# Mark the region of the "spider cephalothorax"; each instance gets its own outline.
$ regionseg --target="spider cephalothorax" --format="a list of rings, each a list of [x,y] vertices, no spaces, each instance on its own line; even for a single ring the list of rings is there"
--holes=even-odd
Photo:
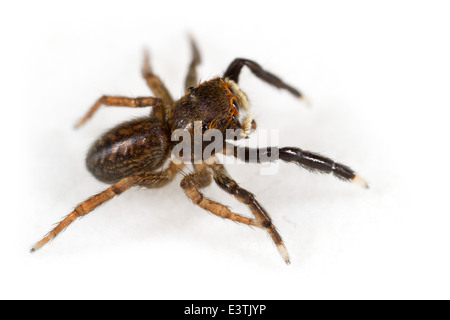
[[[244,120],[245,128],[239,119],[240,113],[249,113],[248,108],[248,101],[245,94],[239,88],[235,82],[227,78],[218,77],[211,80],[203,82],[193,87],[189,87],[185,95],[180,99],[174,103],[171,113],[169,115],[168,122],[171,132],[178,130],[186,130],[193,132],[194,126],[194,122],[202,122],[202,131],[213,129],[219,130],[224,134],[227,129],[232,130],[241,130],[247,133],[249,132],[247,120]]]
[[[152,107],[152,113],[148,116],[122,123],[107,132],[94,143],[88,152],[86,162],[88,170],[98,179],[112,185],[104,191],[93,196],[79,205],[50,232],[30,250],[35,251],[54,238],[71,223],[78,218],[87,214],[102,204],[132,187],[139,186],[154,188],[165,186],[188,164],[192,164],[193,172],[184,175],[180,186],[193,203],[215,215],[267,231],[278,249],[284,261],[289,264],[289,256],[283,242],[268,213],[256,199],[254,195],[241,187],[232,179],[216,156],[217,152],[238,158],[246,162],[264,162],[278,159],[288,162],[293,162],[311,171],[321,173],[330,173],[343,180],[352,181],[366,187],[367,183],[348,167],[323,156],[294,147],[274,147],[254,149],[235,145],[234,140],[248,136],[257,126],[250,112],[247,96],[238,86],[239,76],[243,66],[248,67],[253,74],[270,85],[286,90],[296,97],[304,99],[301,93],[251,60],[239,58],[232,62],[222,76],[198,84],[196,69],[201,60],[196,44],[191,40],[193,56],[185,82],[186,94],[175,102],[161,80],[152,70],[146,53],[142,73],[148,85],[156,97],[144,97],[132,98],[117,96],[102,96],[76,125],[80,126],[96,112],[101,105],[131,107],[131,108]],[[221,188],[247,206],[255,218],[248,218],[233,212],[227,207],[204,196],[199,190],[214,181]],[[178,137],[182,135],[192,140],[188,145],[193,151],[176,153]],[[218,132],[214,139],[219,139],[219,147],[210,153],[204,153],[213,141],[205,138]],[[202,144],[199,155],[195,154],[196,144],[195,135],[200,135]]]

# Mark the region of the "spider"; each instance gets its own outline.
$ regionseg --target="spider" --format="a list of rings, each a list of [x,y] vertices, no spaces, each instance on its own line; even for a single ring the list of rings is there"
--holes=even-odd
[[[299,99],[305,99],[301,92],[284,82],[278,77],[262,68],[259,64],[249,59],[237,58],[230,64],[222,76],[204,82],[198,83],[196,70],[201,61],[198,48],[194,40],[190,38],[192,57],[185,80],[185,95],[175,102],[162,81],[153,71],[149,62],[149,55],[145,51],[142,75],[156,97],[142,97],[132,98],[120,96],[101,96],[75,127],[80,127],[102,106],[117,106],[133,108],[152,107],[150,115],[122,123],[102,135],[89,149],[86,159],[87,168],[97,179],[112,186],[91,197],[80,204],[51,231],[32,247],[31,252],[36,251],[55,237],[77,219],[88,214],[101,205],[134,186],[150,188],[160,188],[171,182],[178,173],[184,174],[180,185],[187,197],[196,205],[220,217],[267,231],[285,262],[290,263],[289,256],[283,241],[270,216],[252,193],[239,186],[216,157],[217,152],[248,162],[262,163],[269,160],[268,156],[277,155],[277,159],[297,164],[313,172],[322,173],[331,173],[342,180],[351,181],[367,188],[367,183],[349,167],[321,155],[294,147],[283,147],[253,148],[237,146],[235,141],[243,137],[247,138],[256,128],[256,123],[251,115],[249,102],[246,95],[238,86],[240,71],[245,66],[258,78],[280,89],[284,89]],[[219,144],[223,147],[214,151],[208,159],[188,154],[193,172],[185,175],[182,170],[187,161],[173,161],[172,152],[177,142],[173,138],[173,133],[180,130],[192,136],[199,133],[205,136],[209,129],[214,129],[222,133],[232,129],[240,133],[234,135],[232,140],[223,137]],[[199,190],[210,185],[213,180],[222,189],[250,208],[254,218],[249,218],[231,211],[225,206],[204,196]],[[202,150],[208,147],[207,143],[202,145]],[[201,127],[194,124],[201,120]]]

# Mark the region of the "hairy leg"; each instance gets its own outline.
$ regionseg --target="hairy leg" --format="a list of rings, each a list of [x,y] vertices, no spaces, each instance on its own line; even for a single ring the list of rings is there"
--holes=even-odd
[[[161,108],[159,108],[162,102],[161,99],[152,97],[143,97],[131,98],[119,96],[103,96],[97,100],[97,101],[89,110],[85,116],[79,120],[75,127],[77,128],[84,124],[88,119],[92,117],[97,110],[103,105],[108,106],[115,106],[135,108],[150,107],[150,106],[154,107],[154,113],[160,112]]]
[[[237,222],[252,226],[261,227],[258,221],[245,217],[239,215],[232,212],[225,206],[219,203],[206,198],[198,189],[205,187],[211,183],[211,174],[207,167],[203,165],[197,166],[196,172],[185,176],[180,185],[183,190],[193,203],[206,210],[218,216]]]
[[[150,188],[159,188],[164,186],[171,182],[180,170],[184,167],[184,163],[176,164],[171,161],[169,165],[165,170],[158,172],[148,172],[142,173],[138,175],[138,181],[139,179],[138,185],[143,187]]]
[[[148,51],[144,52],[144,61],[142,69],[142,75],[146,82],[149,87],[152,91],[158,98],[162,99],[166,116],[168,116],[173,105],[174,101],[165,85],[158,76],[154,74],[150,64]]]
[[[264,208],[258,203],[254,195],[246,190],[240,187],[235,180],[232,179],[227,172],[224,166],[220,164],[214,163],[211,167],[214,172],[214,181],[224,190],[235,197],[239,201],[247,205],[261,226],[268,232],[276,246],[284,261],[289,265],[290,262],[288,253],[281,237],[274,225],[271,218]]]
[[[190,36],[190,41],[192,53],[192,58],[187,75],[185,81],[185,87],[186,91],[189,87],[194,87],[197,83],[198,81],[196,67],[201,63],[201,59],[199,51],[194,39]]]
[[[32,247],[31,252],[34,252],[53,239],[73,222],[80,217],[84,216],[91,212],[99,206],[132,187],[137,185],[149,188],[158,188],[164,186],[172,180],[178,171],[180,166],[171,163],[165,171],[157,172],[145,173],[125,178],[98,194],[91,197],[80,204],[51,231],[41,240]]]
[[[236,58],[229,66],[225,72],[223,77],[235,81],[237,84],[239,80],[239,76],[243,66],[247,66],[253,74],[262,80],[280,89],[285,89],[298,98],[305,100],[304,96],[301,92],[289,85],[284,82],[279,78],[273,74],[265,70],[257,63],[251,60],[247,59],[240,58]]]
[[[353,182],[360,185],[365,188],[369,188],[367,182],[353,171],[351,168],[345,165],[335,162],[331,159],[313,152],[303,150],[299,148],[291,147],[277,148],[279,147],[270,147],[257,149],[245,147],[239,147],[227,142],[222,152],[227,155],[231,155],[243,161],[259,163],[280,159],[286,162],[292,162],[312,172],[319,173],[331,173],[339,179]]]
[[[65,229],[74,221],[80,217],[85,215],[89,213],[99,206],[132,187],[136,185],[138,181],[135,176],[131,176],[123,179],[118,182],[104,191],[98,194],[91,197],[79,205],[67,216],[51,231],[41,240],[32,247],[31,252],[33,252],[39,249],[48,242],[56,237],[59,233]]]

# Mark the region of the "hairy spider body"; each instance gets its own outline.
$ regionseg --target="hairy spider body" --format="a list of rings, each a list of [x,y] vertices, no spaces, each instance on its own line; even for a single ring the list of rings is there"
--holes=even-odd
[[[225,79],[219,77],[199,84],[195,87],[188,88],[187,94],[175,103],[169,116],[168,123],[171,131],[179,129],[185,129],[190,130],[193,126],[194,121],[201,121],[208,124],[208,129],[217,129],[223,132],[227,129],[239,129],[240,125],[237,119],[239,114],[237,98],[231,91],[231,80]]]
[[[104,191],[93,196],[79,205],[51,231],[41,240],[34,245],[31,251],[35,251],[51,240],[78,218],[87,214],[100,205],[134,186],[141,186],[149,188],[158,188],[168,184],[185,165],[186,163],[174,161],[173,155],[179,132],[184,133],[193,138],[191,143],[195,148],[196,134],[206,138],[212,129],[222,134],[219,148],[206,157],[204,153],[199,155],[187,154],[188,158],[193,167],[193,172],[185,175],[181,182],[180,186],[194,204],[220,217],[263,229],[269,234],[286,263],[290,262],[288,253],[281,237],[268,213],[256,199],[254,195],[241,187],[230,177],[225,168],[216,157],[217,152],[238,158],[246,162],[260,162],[270,161],[269,155],[276,155],[285,162],[293,162],[313,172],[330,173],[343,180],[352,181],[366,187],[366,182],[347,166],[335,162],[329,158],[293,147],[280,148],[276,147],[253,149],[234,145],[233,140],[249,136],[257,126],[250,112],[247,97],[238,85],[239,75],[243,66],[247,66],[253,74],[262,80],[278,88],[286,90],[300,99],[305,99],[301,93],[253,61],[240,58],[234,60],[222,76],[198,84],[196,68],[200,62],[200,56],[196,44],[191,39],[191,46],[193,55],[185,81],[186,94],[175,102],[161,80],[152,72],[147,53],[145,56],[142,74],[148,85],[156,97],[144,97],[132,98],[117,96],[103,96],[95,103],[84,117],[77,123],[77,128],[83,124],[102,106],[120,106],[133,108],[152,107],[152,111],[149,116],[122,123],[102,135],[89,149],[86,160],[87,169],[99,180],[112,185]],[[255,218],[248,218],[233,212],[227,207],[204,196],[199,190],[209,185],[213,181],[225,191],[247,206]],[[201,145],[201,151],[206,150],[210,143],[206,142]],[[163,166],[168,160],[168,165],[164,170]],[[226,135],[231,130],[235,135]],[[231,137],[232,141],[225,141]]]
[[[170,133],[166,124],[163,123],[154,116],[150,116],[123,123],[108,131],[92,145],[88,152],[86,159],[86,164],[89,171],[99,180],[106,183],[111,184],[115,183],[124,178],[143,172],[148,172],[156,170],[163,165],[170,150]]]

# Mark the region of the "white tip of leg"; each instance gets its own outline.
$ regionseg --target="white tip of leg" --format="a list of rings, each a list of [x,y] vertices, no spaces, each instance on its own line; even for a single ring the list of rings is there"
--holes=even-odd
[[[286,264],[290,264],[290,261],[288,253],[285,246],[282,244],[278,244],[277,246],[278,250]]]
[[[34,253],[36,251],[41,248],[41,244],[40,246],[39,243],[37,243],[30,249],[30,253]]]
[[[303,95],[298,98],[307,106],[309,107],[313,104],[311,104],[311,100],[306,96]]]
[[[369,187],[366,181],[358,175],[355,175],[352,180],[352,182],[353,182],[367,189],[369,188]]]

